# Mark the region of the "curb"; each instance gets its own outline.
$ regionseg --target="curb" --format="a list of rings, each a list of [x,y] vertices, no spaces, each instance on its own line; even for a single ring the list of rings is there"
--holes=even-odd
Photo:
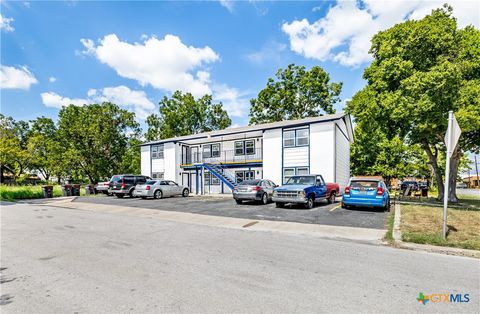
[[[392,235],[394,241],[395,247],[419,251],[423,251],[431,253],[435,253],[447,255],[461,256],[466,257],[470,257],[480,259],[480,251],[449,247],[443,246],[439,246],[406,242],[402,241],[400,226],[401,218],[401,208],[399,203],[395,203],[395,210],[394,223]]]

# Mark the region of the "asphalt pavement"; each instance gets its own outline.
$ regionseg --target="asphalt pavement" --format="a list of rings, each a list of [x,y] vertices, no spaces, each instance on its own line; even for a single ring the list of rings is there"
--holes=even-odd
[[[328,312],[357,313],[410,313],[415,312],[478,313],[480,265],[477,259],[406,250],[346,241],[330,240],[309,236],[224,228],[181,223],[145,217],[36,205],[3,203],[1,209],[1,249],[2,279],[0,304],[2,313],[314,313]],[[469,303],[422,303],[416,300],[420,293],[469,293]]]
[[[80,197],[76,198],[75,202],[82,202],[94,204],[103,204],[173,211],[193,213],[207,215],[251,219],[262,220],[281,221],[338,226],[359,227],[365,228],[384,229],[388,213],[381,210],[370,208],[342,209],[338,201],[333,204],[329,204],[325,201],[316,204],[313,209],[307,210],[300,206],[295,206],[283,208],[276,208],[274,203],[263,205],[253,202],[246,202],[240,205],[236,204],[232,198],[221,197],[209,197],[191,196],[187,198],[178,197],[159,199],[122,198],[110,197],[100,195],[95,197]]]

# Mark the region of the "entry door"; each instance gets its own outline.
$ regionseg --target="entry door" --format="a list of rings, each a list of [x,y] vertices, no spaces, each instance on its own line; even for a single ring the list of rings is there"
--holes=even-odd
[[[191,192],[190,176],[190,174],[188,173],[182,173],[182,184],[183,186],[187,186]]]
[[[199,163],[200,161],[198,151],[198,147],[192,147],[190,148],[191,152],[191,157],[192,163]]]

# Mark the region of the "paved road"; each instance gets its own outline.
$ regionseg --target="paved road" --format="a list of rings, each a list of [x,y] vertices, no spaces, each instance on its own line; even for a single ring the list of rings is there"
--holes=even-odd
[[[460,197],[463,195],[470,196],[476,196],[476,198],[480,199],[480,189],[456,189],[457,196],[461,196]]]
[[[32,205],[18,204],[1,207],[1,227],[2,297],[0,310],[4,313],[255,313],[382,312],[418,312],[473,313],[479,309],[479,260],[404,250],[350,242],[329,240],[305,236],[194,225],[125,215]],[[419,292],[430,293],[470,293],[471,302],[464,304],[421,304],[415,300]]]
[[[123,206],[136,207],[185,212],[218,216],[222,216],[248,219],[298,222],[303,223],[370,228],[381,229],[385,229],[387,213],[381,210],[367,209],[369,208],[349,210],[340,208],[340,203],[328,204],[325,202],[318,203],[313,209],[307,210],[299,206],[288,208],[275,208],[275,204],[262,205],[250,202],[239,205],[234,202],[232,198],[197,197],[190,197],[186,198],[180,197],[160,199],[162,200],[151,199],[143,200],[139,198],[124,198],[120,199],[115,197],[98,196],[96,197],[80,197],[75,200],[78,202],[88,202],[94,204],[109,204]]]

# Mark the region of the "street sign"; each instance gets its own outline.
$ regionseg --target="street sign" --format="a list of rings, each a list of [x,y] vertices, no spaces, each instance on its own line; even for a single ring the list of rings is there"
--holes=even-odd
[[[446,154],[445,182],[444,187],[444,197],[443,216],[443,220],[442,233],[443,239],[446,239],[447,225],[447,212],[449,189],[450,163],[450,159],[457,144],[461,133],[461,130],[455,117],[453,111],[449,111],[448,126],[447,131],[445,136]]]
[[[461,130],[456,119],[454,114],[450,110],[449,115],[449,122],[447,131],[445,135],[445,144],[447,148],[448,157],[451,157],[456,146],[458,142],[459,138],[461,134]],[[453,117],[450,124],[450,115]],[[450,133],[450,141],[448,137]]]

